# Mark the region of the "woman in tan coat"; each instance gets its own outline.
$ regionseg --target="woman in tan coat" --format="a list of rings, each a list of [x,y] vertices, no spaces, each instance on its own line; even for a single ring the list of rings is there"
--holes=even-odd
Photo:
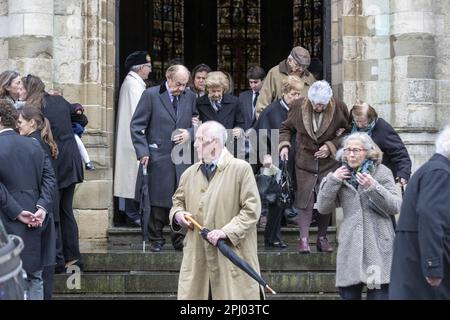
[[[171,227],[175,231],[180,231],[181,227],[192,228],[192,224],[185,219],[185,215],[190,215],[201,224],[211,230],[208,234],[209,243],[203,239],[197,230],[188,230],[184,241],[183,256],[178,285],[178,299],[200,300],[204,299],[225,300],[261,299],[261,288],[257,282],[222,255],[215,246],[219,239],[224,239],[231,248],[259,274],[259,264],[257,254],[257,235],[256,224],[259,218],[261,209],[260,198],[251,166],[247,162],[234,158],[224,146],[228,134],[222,125],[214,121],[209,121],[200,126],[197,131],[194,145],[201,161],[188,168],[181,177],[179,186],[173,197],[173,206],[170,212]]]
[[[289,149],[295,148],[295,167],[297,182],[297,190],[295,200],[295,206],[300,209],[299,216],[299,224],[300,238],[298,252],[303,253],[309,253],[309,228],[312,218],[314,204],[318,187],[322,178],[339,166],[338,162],[333,157],[339,147],[340,137],[343,131],[349,130],[348,113],[347,107],[344,103],[333,98],[330,85],[325,81],[318,81],[313,84],[308,92],[308,99],[301,99],[291,107],[286,121],[282,123],[280,130],[280,156],[283,160],[288,158]],[[330,220],[330,215],[320,215],[318,223],[317,251],[331,252],[333,250],[326,237],[326,233]],[[296,146],[291,146],[291,135],[296,135]]]

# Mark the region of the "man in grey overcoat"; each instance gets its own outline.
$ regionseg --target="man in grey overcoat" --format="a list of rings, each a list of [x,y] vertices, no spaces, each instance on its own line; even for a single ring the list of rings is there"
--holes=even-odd
[[[165,242],[163,235],[163,227],[169,224],[169,212],[172,205],[172,197],[176,189],[181,175],[193,161],[184,161],[180,164],[175,164],[172,154],[173,147],[185,145],[183,156],[191,155],[190,145],[194,134],[192,124],[192,116],[197,115],[196,106],[196,98],[194,93],[186,89],[190,74],[187,68],[182,65],[173,65],[166,70],[166,80],[159,86],[155,86],[144,91],[130,123],[131,136],[138,160],[142,165],[147,167],[149,176],[149,189],[151,208],[150,222],[148,228],[152,252],[160,252]],[[181,250],[183,236],[172,232],[172,243],[175,249]]]
[[[450,300],[450,239],[449,235],[450,223],[450,126],[447,126],[440,134],[436,141],[436,154],[413,175],[407,186],[396,231],[389,294],[390,299],[441,299]]]

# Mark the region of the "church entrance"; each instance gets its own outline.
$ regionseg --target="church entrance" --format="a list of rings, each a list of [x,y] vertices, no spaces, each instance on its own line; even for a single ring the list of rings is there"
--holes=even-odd
[[[200,63],[206,63],[214,70],[220,70],[228,72],[233,77],[235,94],[247,88],[246,70],[253,65],[260,65],[267,71],[287,57],[293,46],[302,45],[310,51],[312,58],[311,70],[320,79],[324,78],[330,81],[329,41],[330,33],[329,1],[319,0],[148,0],[134,0],[132,1],[120,1],[119,10],[119,52],[120,84],[127,73],[122,65],[127,55],[136,50],[147,50],[151,53],[153,64],[152,81],[157,82],[164,78],[164,71],[173,61],[181,61],[190,69]]]
[[[153,67],[150,81],[152,85],[159,84],[164,78],[164,72],[171,63],[182,62],[191,70],[200,63],[205,63],[213,69],[228,72],[233,78],[235,95],[248,88],[246,73],[248,68],[255,65],[263,67],[267,72],[274,66],[286,58],[294,46],[301,45],[310,51],[312,58],[310,70],[317,78],[331,81],[331,28],[330,1],[320,0],[140,0],[127,1],[118,1],[117,30],[118,55],[116,59],[118,80],[116,89],[119,89],[127,73],[123,66],[126,57],[133,51],[146,50],[151,54]],[[114,225],[123,225],[125,218],[117,213],[119,206],[118,199],[114,197]]]

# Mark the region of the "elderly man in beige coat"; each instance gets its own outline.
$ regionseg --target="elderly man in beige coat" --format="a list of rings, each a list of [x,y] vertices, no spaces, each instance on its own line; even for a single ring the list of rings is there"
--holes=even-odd
[[[251,167],[247,162],[234,158],[224,146],[227,136],[226,128],[214,121],[209,121],[200,126],[197,132],[194,145],[201,161],[187,169],[182,176],[179,187],[173,197],[173,206],[170,213],[171,225],[174,231],[180,231],[182,227],[189,228],[185,238],[178,288],[178,299],[207,299],[222,300],[261,299],[263,295],[260,285],[221,254],[215,246],[219,239],[224,239],[238,255],[248,262],[258,273],[260,269],[257,254],[257,235],[256,224],[259,218],[261,209],[260,197]],[[197,231],[192,230],[192,225],[184,216],[190,215],[211,231],[208,235],[209,243],[202,238]]]
[[[114,187],[114,196],[125,199],[125,205],[122,211],[126,213],[130,224],[133,226],[139,226],[140,220],[134,200],[135,196],[135,188],[138,171],[139,163],[136,158],[136,155],[131,138],[130,129],[130,123],[140,98],[146,87],[145,81],[151,71],[151,57],[144,51],[137,51],[129,55],[125,62],[125,69],[130,70],[125,79],[120,90],[117,120],[117,136],[115,166]]]
[[[263,85],[259,93],[259,97],[256,104],[256,117],[258,118],[262,111],[273,102],[278,99],[281,99],[282,95],[282,82],[290,75],[295,75],[299,77],[304,84],[304,88],[302,91],[302,97],[306,98],[310,87],[316,80],[314,76],[307,69],[312,61],[308,50],[307,50],[302,47],[298,46],[293,48],[288,57],[270,70],[266,77]]]

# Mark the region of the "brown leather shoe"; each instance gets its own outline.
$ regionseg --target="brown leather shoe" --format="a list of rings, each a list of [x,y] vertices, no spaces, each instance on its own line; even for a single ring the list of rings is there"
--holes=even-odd
[[[333,248],[332,247],[328,241],[326,237],[319,237],[316,244],[318,253],[319,252],[333,252]]]
[[[310,253],[310,250],[308,238],[304,237],[299,240],[299,244],[298,251],[300,253]]]

